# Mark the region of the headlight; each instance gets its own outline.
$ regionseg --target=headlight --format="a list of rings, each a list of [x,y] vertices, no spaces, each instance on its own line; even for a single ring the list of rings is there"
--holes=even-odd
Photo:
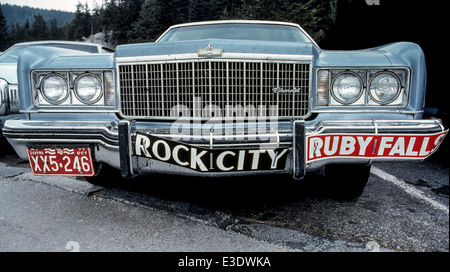
[[[342,72],[336,76],[333,80],[332,84],[331,93],[335,100],[342,104],[350,104],[355,102],[361,97],[363,86],[362,80],[357,74],[352,72],[346,71],[347,72]]]
[[[43,78],[41,85],[41,91],[42,95],[46,101],[52,104],[60,104],[64,102],[68,98],[69,94],[69,90],[68,86],[67,81],[62,75],[56,74],[50,74]]]
[[[74,86],[74,92],[77,98],[82,102],[86,104],[93,104],[97,102],[101,98],[103,94],[103,90],[101,80],[93,74],[83,74],[78,77],[75,81]]]
[[[379,104],[388,104],[392,102],[399,96],[401,88],[400,79],[394,74],[390,72],[380,72],[372,77],[369,83],[369,95],[372,100]]]

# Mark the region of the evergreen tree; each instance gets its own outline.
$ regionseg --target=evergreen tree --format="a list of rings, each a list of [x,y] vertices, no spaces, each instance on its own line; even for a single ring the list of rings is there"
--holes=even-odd
[[[138,20],[132,25],[132,29],[128,33],[128,37],[131,42],[140,42],[151,41],[155,39],[157,35],[165,29],[166,25],[163,24],[164,19],[165,16],[163,12],[163,6],[162,4],[163,0],[146,0],[141,9]]]
[[[97,33],[102,31],[101,12],[101,11],[100,7],[96,6],[95,8],[94,6],[93,12],[91,15],[91,22],[93,33]]]
[[[68,39],[73,40],[82,40],[83,37],[87,37],[91,35],[92,34],[92,30],[91,17],[88,7],[88,5],[83,5],[79,2],[76,7],[76,11],[74,20],[70,23],[68,30]]]
[[[119,11],[120,9],[119,16],[115,29],[117,39],[119,43],[127,43],[128,37],[127,38],[128,33],[132,30],[132,25],[139,17],[142,5],[145,2],[142,0],[122,0],[118,6]]]
[[[63,34],[64,34],[62,29],[57,25],[57,21],[56,19],[52,19],[50,22],[49,32],[48,34],[48,38],[54,40],[59,40],[63,38]]]
[[[2,9],[0,4],[0,51],[2,51],[8,48],[10,44],[10,39],[9,34],[7,29],[6,20],[3,14]]]
[[[39,13],[34,16],[34,20],[30,30],[31,38],[34,40],[43,40],[47,39],[48,35],[48,29],[47,25],[45,21],[40,13]]]
[[[30,25],[28,20],[28,18],[23,26],[16,24],[13,28],[11,32],[13,34],[9,35],[12,37],[13,43],[15,43],[29,41],[31,40],[30,31]]]

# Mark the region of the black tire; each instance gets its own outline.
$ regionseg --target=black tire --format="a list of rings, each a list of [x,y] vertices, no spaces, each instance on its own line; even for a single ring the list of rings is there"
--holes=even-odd
[[[95,166],[94,164],[96,175],[91,177],[84,177],[86,181],[94,185],[106,186],[110,186],[122,180],[122,176],[120,170],[118,170],[106,164],[96,164]]]
[[[370,173],[371,164],[332,164],[325,166],[325,174],[327,179],[331,186],[333,191],[333,195],[338,199],[345,200],[354,200],[361,196],[367,184]]]

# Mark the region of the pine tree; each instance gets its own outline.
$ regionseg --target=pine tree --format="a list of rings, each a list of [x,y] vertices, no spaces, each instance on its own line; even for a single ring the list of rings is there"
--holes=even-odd
[[[140,14],[141,8],[145,0],[123,0],[118,3],[118,8],[120,11],[118,14],[119,17],[116,20],[115,33],[119,43],[127,43],[128,36],[127,38],[128,33],[132,30],[132,24],[136,21]]]
[[[7,49],[10,44],[10,36],[7,29],[6,20],[3,14],[2,9],[0,4],[0,51]]]
[[[128,33],[128,37],[131,42],[140,42],[151,41],[155,39],[159,33],[160,33],[167,27],[163,24],[164,18],[162,2],[165,1],[153,0],[147,0],[142,6],[139,16],[138,20],[132,25],[132,29]]]
[[[48,29],[47,25],[45,21],[40,13],[39,13],[34,16],[34,20],[31,26],[30,33],[32,39],[35,40],[43,40],[47,39],[48,35]]]
[[[58,40],[63,38],[63,33],[62,29],[58,27],[56,19],[53,19],[50,21],[50,25],[48,34],[48,38],[54,40]]]
[[[68,31],[68,39],[73,40],[82,40],[83,37],[87,37],[91,35],[93,30],[93,26],[91,20],[91,16],[89,10],[88,5],[82,5],[81,3],[77,3],[75,17],[69,26]]]

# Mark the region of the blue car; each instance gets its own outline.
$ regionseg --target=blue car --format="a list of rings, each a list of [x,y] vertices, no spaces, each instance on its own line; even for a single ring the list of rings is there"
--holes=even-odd
[[[191,23],[172,26],[154,42],[117,46],[115,54],[70,55],[48,48],[31,48],[23,50],[18,65],[21,119],[7,120],[3,132],[21,158],[28,160],[34,175],[56,175],[85,176],[90,182],[98,182],[110,173],[104,168],[116,168],[125,178],[150,173],[157,173],[211,177],[274,174],[284,174],[300,181],[309,172],[325,167],[325,173],[342,197],[355,198],[361,195],[368,180],[371,163],[381,161],[422,161],[436,151],[448,131],[439,119],[423,119],[426,75],[425,56],[417,44],[401,42],[364,50],[348,51],[322,50],[298,24],[280,22],[232,20]]]
[[[40,46],[48,46],[61,49],[74,50],[68,52],[68,54],[76,52],[85,53],[110,53],[115,52],[110,48],[99,44],[91,43],[67,41],[61,41],[45,40],[47,41],[23,42],[15,44],[2,53],[0,53],[0,139],[2,136],[2,129],[6,120],[16,118],[20,118],[20,105],[18,89],[17,70],[17,63],[20,55],[25,48]]]

